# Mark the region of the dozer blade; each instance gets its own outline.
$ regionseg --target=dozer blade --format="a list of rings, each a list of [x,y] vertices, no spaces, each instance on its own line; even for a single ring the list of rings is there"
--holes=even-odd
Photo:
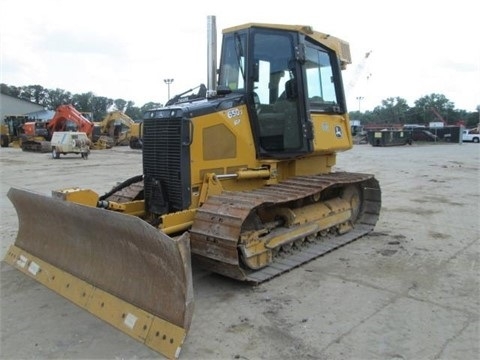
[[[17,189],[11,188],[7,194],[16,209],[19,221],[19,230],[16,240],[7,253],[5,261],[34,279],[158,352],[169,358],[177,358],[191,322],[193,313],[193,292],[189,239],[186,233],[178,239],[173,239],[136,217],[82,205]]]

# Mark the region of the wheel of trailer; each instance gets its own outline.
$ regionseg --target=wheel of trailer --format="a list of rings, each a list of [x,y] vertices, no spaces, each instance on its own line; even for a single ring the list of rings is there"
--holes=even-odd
[[[57,152],[56,148],[52,148],[52,158],[54,159],[58,159],[60,158],[60,154],[61,153]]]
[[[355,222],[360,212],[361,208],[361,194],[359,186],[355,185],[350,185],[345,188],[341,197],[345,200],[350,204],[352,213],[351,220],[353,222]]]
[[[87,160],[88,156],[88,153],[83,152],[82,151],[81,156],[84,160]]]

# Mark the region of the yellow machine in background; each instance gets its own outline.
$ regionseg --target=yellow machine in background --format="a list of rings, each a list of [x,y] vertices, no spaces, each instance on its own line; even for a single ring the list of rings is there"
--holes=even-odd
[[[177,357],[193,317],[193,296],[191,256],[207,269],[235,279],[259,284],[361,237],[374,230],[381,206],[381,189],[374,175],[333,171],[337,152],[350,150],[352,143],[341,72],[350,62],[349,43],[306,26],[250,23],[224,30],[220,62],[217,73],[215,46],[209,47],[208,91],[205,96],[179,97],[174,104],[145,112],[143,124],[143,174],[126,180],[102,196],[90,189],[70,188],[54,191],[51,198],[13,187],[8,194],[18,213],[20,228],[16,241],[7,254],[6,261],[116,327],[170,358]],[[216,38],[214,17],[209,17],[208,43],[213,45]]]
[[[135,121],[130,128],[130,139],[129,144],[130,148],[135,149],[140,149],[142,148],[143,136],[143,121]]]
[[[129,145],[130,141],[130,133],[132,126],[136,123],[130,117],[121,111],[112,111],[107,114],[101,122],[94,122],[94,126],[92,136],[93,143],[105,143],[101,147],[111,148],[113,146],[120,146]]]
[[[11,147],[20,148],[21,146],[20,136],[23,132],[23,125],[30,120],[29,119],[28,116],[22,115],[8,115],[4,117],[3,121],[0,126],[0,143],[1,147]]]

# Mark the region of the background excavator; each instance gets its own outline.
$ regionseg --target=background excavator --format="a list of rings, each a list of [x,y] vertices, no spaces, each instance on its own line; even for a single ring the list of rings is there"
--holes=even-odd
[[[110,148],[114,146],[124,146],[130,144],[130,133],[132,126],[136,123],[130,117],[121,111],[116,110],[108,113],[101,122],[94,122],[94,126],[92,134],[92,140],[94,143],[105,142],[107,148]]]
[[[84,132],[90,137],[93,131],[94,123],[90,120],[83,114],[76,109],[73,105],[68,104],[66,105],[61,105],[57,108],[54,116],[48,123],[48,129],[51,134],[56,131],[71,131]]]
[[[54,132],[72,131],[85,132],[89,138],[91,138],[94,125],[92,121],[88,118],[90,113],[81,113],[72,105],[60,105],[57,109],[52,119],[48,121],[27,121],[20,125],[18,129],[18,142],[23,151],[40,152],[51,152],[52,148],[50,142],[52,136]]]
[[[20,146],[23,151],[41,152],[43,153],[51,151],[50,140],[52,135],[48,128],[48,122],[34,120],[36,121],[29,121],[24,123],[21,128],[21,133],[19,137]]]
[[[130,148],[135,149],[142,149],[143,145],[143,119],[138,121],[138,120],[134,122],[130,128],[129,139],[129,144]]]
[[[333,171],[337,153],[352,148],[352,142],[341,72],[351,62],[348,43],[333,36],[318,32],[307,26],[252,23],[224,29],[217,80],[215,17],[208,17],[208,84],[206,93],[196,97],[180,98],[166,107],[147,111],[143,123],[143,174],[126,180],[102,196],[90,189],[68,188],[53,191],[50,197],[14,188],[9,189],[8,196],[16,208],[20,226],[15,244],[10,247],[5,259],[8,263],[87,310],[169,358],[177,358],[192,321],[194,307],[191,260],[212,271],[242,281],[259,284],[361,237],[374,230],[381,207],[381,190],[374,175]]]

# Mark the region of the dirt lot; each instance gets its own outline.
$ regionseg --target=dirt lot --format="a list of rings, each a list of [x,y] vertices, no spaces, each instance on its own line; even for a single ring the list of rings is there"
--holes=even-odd
[[[382,212],[374,233],[257,287],[252,287],[194,268],[195,311],[192,326],[180,355],[181,359],[433,359],[480,359],[479,315],[480,311],[479,221],[480,217],[480,146],[476,144],[450,145],[416,145],[385,148],[360,145],[338,156],[337,170],[374,173],[382,186]],[[158,354],[91,315],[2,262],[1,267],[1,337],[0,358],[7,359],[134,359],[161,358]],[[141,173],[141,152],[124,147],[92,152],[87,161],[74,154],[53,161],[48,154],[34,154],[6,148],[0,149],[1,193],[1,258],[15,239],[17,230],[16,214],[5,194],[13,186],[48,194],[53,189],[76,186],[92,188],[103,194],[119,181]]]

